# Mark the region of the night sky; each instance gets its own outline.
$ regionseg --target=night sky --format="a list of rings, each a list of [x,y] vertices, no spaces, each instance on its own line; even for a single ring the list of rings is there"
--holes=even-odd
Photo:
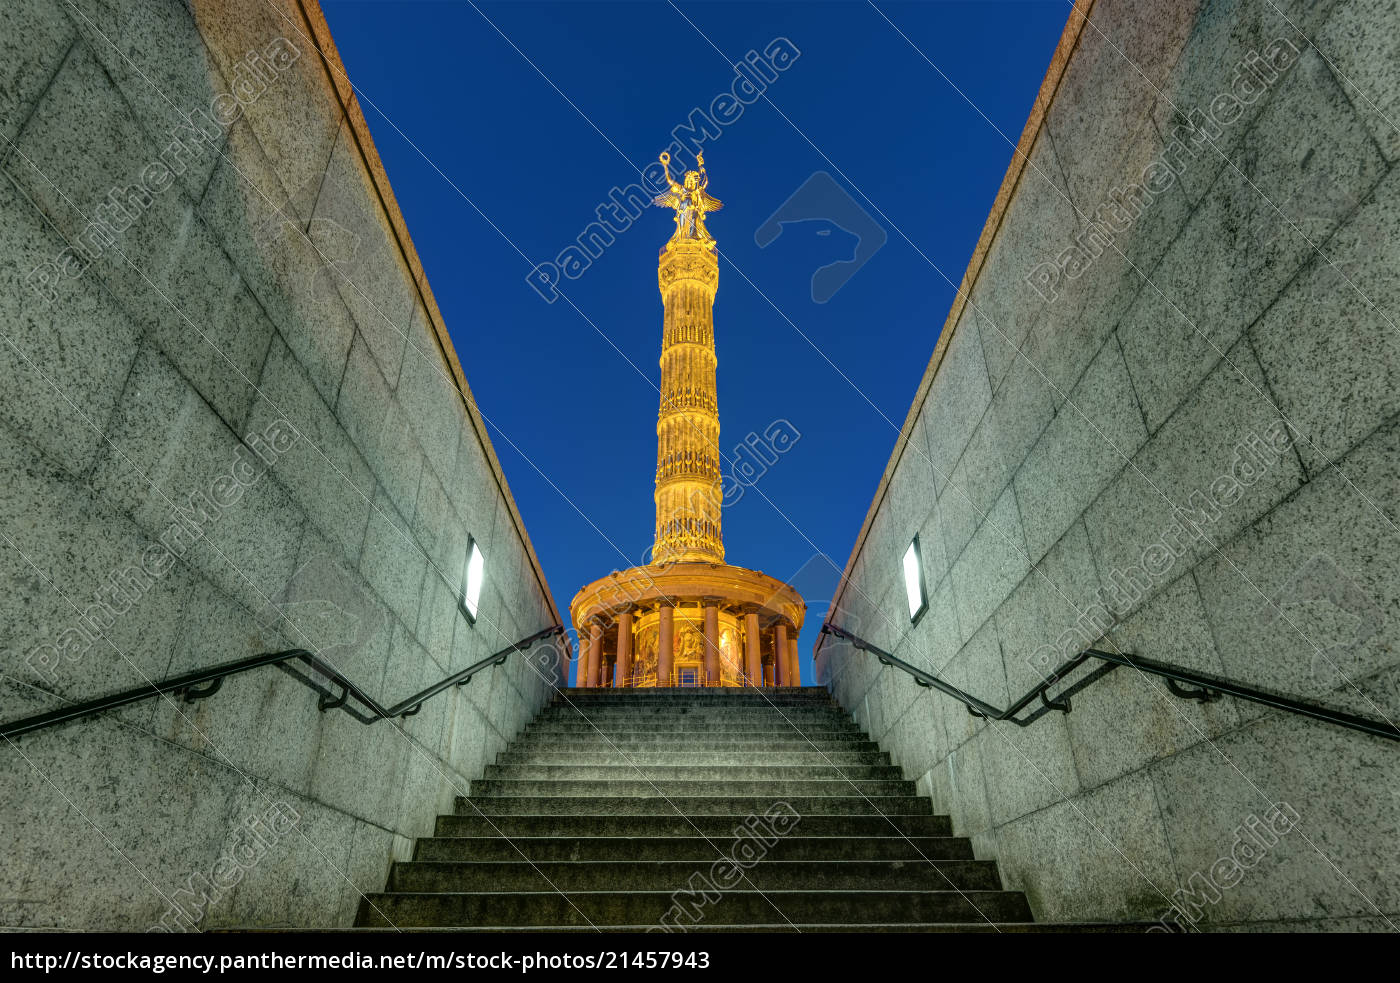
[[[804,681],[811,681],[811,644],[852,547],[1070,10],[1065,0],[898,3],[422,3],[321,1],[439,305],[561,612],[584,583],[643,561],[651,544],[662,307],[656,281],[657,252],[675,228],[669,211],[650,207],[574,280],[561,275],[552,304],[526,281],[532,270],[573,244],[615,187],[624,188],[672,142],[672,131],[734,86],[734,63],[784,37],[799,54],[754,101],[702,143],[711,190],[726,206],[707,221],[722,254],[715,314],[722,454],[742,464],[759,458],[734,450],[782,419],[801,435],[723,514],[726,560],[793,582],[810,604],[801,642]],[[758,246],[754,235],[777,213],[782,233]],[[867,262],[833,267],[814,287],[814,271],[857,254]]]

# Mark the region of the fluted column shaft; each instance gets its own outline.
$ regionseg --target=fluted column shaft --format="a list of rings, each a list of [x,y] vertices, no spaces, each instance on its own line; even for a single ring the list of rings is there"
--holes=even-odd
[[[631,685],[632,669],[632,639],[633,617],[632,610],[622,611],[618,618],[617,665],[617,680],[616,685],[626,687]]]
[[[602,650],[603,628],[601,622],[593,621],[589,627],[589,638],[585,680],[582,685],[589,687],[595,687],[599,685],[600,666],[602,659]]]
[[[775,686],[788,686],[789,666],[787,654],[787,626],[780,622],[775,627],[774,666]]]
[[[718,620],[718,606],[713,603],[706,603],[704,610],[704,662],[706,686],[720,686],[720,658]]]
[[[748,611],[745,616],[745,671],[749,685],[756,686],[762,685],[762,671],[758,613],[754,611]]]
[[[657,686],[665,687],[672,685],[674,654],[674,610],[671,606],[661,607],[659,619]]]

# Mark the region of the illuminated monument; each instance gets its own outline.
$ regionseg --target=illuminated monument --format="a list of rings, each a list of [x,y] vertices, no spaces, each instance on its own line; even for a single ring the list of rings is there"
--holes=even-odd
[[[660,155],[671,188],[653,203],[675,210],[676,231],[660,252],[658,279],[664,307],[655,503],[655,536],[651,564],[614,573],[582,588],[571,603],[572,620],[581,640],[578,685],[610,687],[800,685],[796,641],[806,606],[791,586],[759,572],[725,564],[721,527],[722,481],[712,308],[719,278],[715,242],[706,228],[706,215],[722,206],[709,192],[702,154],[680,183],[670,178],[669,154]]]

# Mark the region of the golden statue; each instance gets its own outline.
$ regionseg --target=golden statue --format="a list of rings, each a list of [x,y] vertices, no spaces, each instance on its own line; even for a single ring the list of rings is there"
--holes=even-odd
[[[712,246],[714,242],[705,225],[705,213],[722,209],[722,202],[707,193],[708,177],[705,170],[702,152],[696,155],[698,170],[685,172],[682,183],[675,182],[669,170],[670,154],[662,151],[660,157],[670,189],[653,200],[654,205],[675,209],[676,230],[671,241],[684,240],[695,240]]]

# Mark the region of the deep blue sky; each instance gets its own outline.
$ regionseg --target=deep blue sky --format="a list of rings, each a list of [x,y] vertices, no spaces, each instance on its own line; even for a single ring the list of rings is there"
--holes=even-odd
[[[727,560],[794,582],[811,606],[801,639],[804,679],[811,679],[811,646],[955,293],[930,263],[960,281],[1013,149],[910,45],[911,40],[1013,141],[1019,135],[1071,7],[1065,0],[878,3],[908,42],[868,3],[677,3],[694,27],[667,3],[321,2],[424,266],[561,612],[584,583],[642,560],[651,541],[661,306],[656,281],[656,254],[674,227],[668,211],[651,208],[575,281],[563,280],[564,299],[548,305],[526,283],[527,272],[574,241],[614,186],[625,187],[670,141],[671,130],[732,85],[732,61],[782,35],[802,53],[759,100],[704,147],[711,190],[726,206],[708,222],[723,255],[715,314],[723,452],[783,417],[802,437],[723,517]],[[824,305],[811,299],[811,273],[832,258],[841,234],[820,236],[821,223],[793,226],[764,250],[755,246],[754,231],[811,176],[827,170],[889,233],[884,246]]]

